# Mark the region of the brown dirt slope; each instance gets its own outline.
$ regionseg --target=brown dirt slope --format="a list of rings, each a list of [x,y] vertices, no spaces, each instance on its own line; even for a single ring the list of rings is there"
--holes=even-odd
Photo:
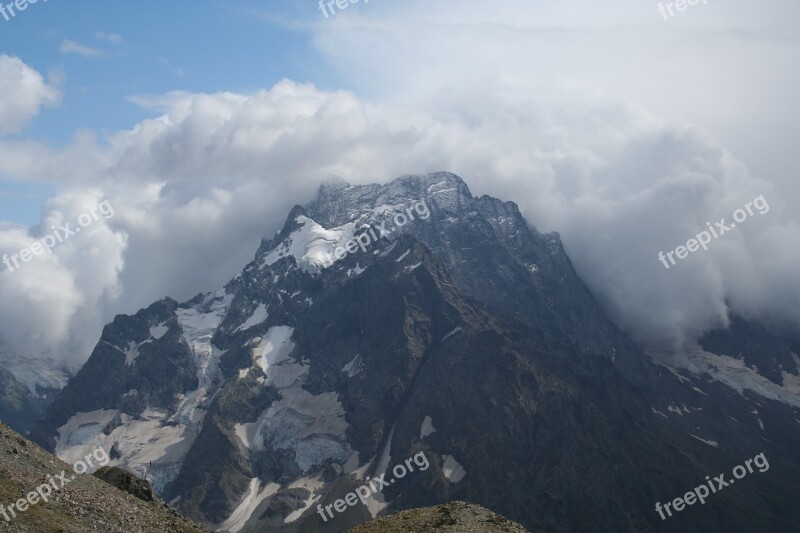
[[[349,533],[430,533],[434,532],[471,533],[493,533],[497,532],[516,533],[526,533],[525,529],[521,526],[480,506],[459,501],[455,501],[432,507],[406,510],[389,516],[376,519],[352,529]]]
[[[52,477],[59,487],[58,475],[65,470],[67,480],[74,474],[72,467],[24,438],[0,422],[0,502],[9,520],[0,513],[0,532],[70,533],[89,532],[149,533],[153,532],[192,533],[205,531],[178,515],[161,501],[146,502],[122,491],[95,477],[87,474],[79,475],[63,487],[53,491],[50,500],[46,503],[40,501],[21,512],[15,507],[15,518],[8,510],[8,506],[22,498]]]

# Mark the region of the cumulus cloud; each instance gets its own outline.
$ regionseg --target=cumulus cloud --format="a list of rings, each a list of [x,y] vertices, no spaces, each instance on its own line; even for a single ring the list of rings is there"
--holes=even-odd
[[[654,6],[646,29],[620,28],[625,17],[646,15],[641,7],[558,2],[586,8],[569,14],[554,2],[528,3],[501,1],[489,11],[449,1],[434,6],[411,1],[400,7],[367,3],[312,28],[316,44],[364,96],[286,81],[254,94],[177,92],[131,98],[153,117],[98,140],[93,132],[79,131],[67,147],[55,148],[30,140],[0,142],[0,172],[16,179],[53,182],[61,191],[45,209],[38,228],[0,227],[0,253],[16,253],[39,235],[49,220],[74,216],[102,194],[117,210],[95,239],[88,234],[14,272],[0,272],[0,293],[5,301],[19,301],[25,313],[0,315],[0,335],[20,346],[86,356],[102,325],[119,312],[130,313],[167,295],[180,300],[219,287],[251,259],[260,238],[272,236],[294,204],[310,201],[324,177],[338,174],[352,183],[384,182],[406,173],[450,170],[464,177],[474,194],[489,194],[519,203],[527,219],[543,231],[559,231],[577,270],[619,324],[650,346],[673,347],[692,342],[701,332],[725,323],[730,311],[798,324],[800,236],[796,210],[797,188],[784,178],[754,173],[718,135],[725,122],[699,119],[729,113],[742,118],[739,134],[752,127],[747,121],[776,105],[750,99],[762,91],[779,96],[797,80],[767,91],[795,50],[788,44],[762,65],[763,80],[745,81],[733,91],[717,85],[714,76],[691,75],[700,65],[692,51],[699,45],[714,59],[728,37],[748,52],[740,60],[755,61],[754,51],[794,37],[755,26],[743,32],[702,30],[699,18],[676,20],[677,28],[666,29]],[[668,271],[658,260],[658,252],[673,248],[762,194],[771,207]],[[717,22],[769,26],[775,14]],[[723,84],[734,79],[735,61],[715,66]],[[731,93],[748,97],[734,110]],[[673,65],[651,76],[646,66]],[[701,114],[672,112],[707,107]],[[656,91],[645,107],[641,94]],[[786,98],[788,117],[796,101]],[[775,130],[788,135],[793,125]],[[77,258],[96,257],[97,265]],[[689,91],[699,103],[687,103]],[[32,332],[48,331],[40,340]],[[95,190],[89,201],[80,195]]]
[[[124,232],[113,228],[111,218],[96,211],[103,198],[99,191],[90,190],[83,192],[61,194],[44,206],[42,222],[31,228],[9,225],[0,228],[0,251],[8,262],[0,276],[0,293],[6,305],[0,307],[0,330],[4,349],[22,353],[36,353],[52,355],[73,366],[85,360],[95,336],[107,318],[102,312],[103,305],[116,299],[120,290],[118,275],[123,266],[122,254],[126,238]],[[42,240],[48,237],[55,243],[51,253],[41,247]],[[19,255],[24,249],[35,256],[28,263]],[[82,228],[88,214],[91,221]],[[66,236],[80,226],[81,231]],[[90,216],[94,209],[97,216]]]
[[[61,93],[57,87],[47,84],[41,74],[24,63],[21,59],[3,54],[0,58],[0,92],[3,96],[0,100],[0,135],[19,133],[37,115],[42,107],[54,106],[60,103]]]
[[[118,312],[131,312],[166,295],[181,299],[222,285],[250,259],[259,241],[281,225],[292,204],[310,201],[323,177],[336,173],[355,183],[389,180],[403,173],[448,169],[463,175],[476,194],[487,193],[519,203],[528,219],[543,230],[559,230],[581,276],[599,295],[616,320],[642,340],[661,345],[690,340],[706,329],[724,323],[728,308],[787,316],[798,300],[798,275],[790,266],[797,255],[796,224],[786,220],[780,196],[772,184],[751,177],[744,166],[705,133],[687,125],[662,121],[636,106],[572,94],[560,100],[519,100],[470,90],[430,104],[429,111],[368,106],[348,92],[324,92],[311,86],[286,81],[253,95],[180,93],[136,99],[161,115],[111,136],[103,145],[83,139],[58,152],[32,143],[14,145],[19,161],[30,161],[27,174],[57,174],[64,161],[83,160],[81,177],[60,176],[81,189],[87,182],[100,187],[118,211],[100,240],[88,234],[19,271],[0,274],[0,292],[31,307],[29,329],[19,327],[19,319],[0,321],[3,336],[15,338],[47,326],[48,342],[75,343],[69,332],[84,331],[83,338],[96,340],[99,325]],[[657,252],[676,246],[761,193],[772,203],[770,213],[755,219],[668,271],[657,261]],[[45,212],[46,222],[74,215],[89,204],[71,192],[59,196]],[[0,252],[9,253],[31,241],[38,229],[8,228],[1,233]],[[59,279],[57,293],[44,296],[28,289],[55,291],[48,279]],[[60,301],[40,316],[35,313],[49,299]],[[90,258],[78,259],[78,247],[96,250]],[[0,163],[21,172],[25,164]],[[771,246],[782,250],[779,255],[767,252]]]

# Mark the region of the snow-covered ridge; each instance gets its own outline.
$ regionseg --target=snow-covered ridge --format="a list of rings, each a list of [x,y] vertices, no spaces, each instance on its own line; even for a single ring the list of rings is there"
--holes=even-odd
[[[330,266],[336,262],[334,255],[334,248],[352,239],[357,225],[352,222],[329,230],[307,217],[300,215],[295,219],[301,226],[293,232],[280,244],[263,257],[262,267],[271,265],[285,257],[292,256],[300,267],[308,272],[315,273]]]

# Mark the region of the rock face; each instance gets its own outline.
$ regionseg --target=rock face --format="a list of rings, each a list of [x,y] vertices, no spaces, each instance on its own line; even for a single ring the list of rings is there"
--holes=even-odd
[[[151,502],[156,501],[156,497],[153,493],[151,488],[148,482],[123,469],[116,467],[103,466],[93,473],[94,476],[104,481],[110,485],[131,495],[146,502]]]
[[[183,533],[199,533],[205,531],[181,517],[159,500],[146,502],[127,494],[88,474],[73,476],[73,468],[0,423],[0,504],[5,514],[0,514],[0,531],[35,533],[55,531],[72,532],[147,533],[160,532]],[[48,501],[43,501],[36,490],[49,482],[58,488],[51,491],[40,489]],[[26,497],[29,503],[23,503],[24,511],[15,503]],[[62,472],[67,483],[62,486]],[[7,507],[14,504],[14,513]],[[37,497],[28,496],[32,491]]]
[[[394,514],[388,517],[376,519],[353,529],[349,533],[508,533],[525,533],[526,531],[522,526],[493,513],[477,505],[456,501],[433,507],[409,510]]]
[[[27,433],[36,418],[43,416],[46,411],[46,407],[32,397],[28,388],[18,381],[12,373],[0,367],[0,420],[4,421],[12,428],[22,433]]]
[[[253,261],[223,288],[181,303],[166,299],[108,325],[87,363],[61,393],[31,436],[69,462],[100,444],[108,448],[113,463],[147,478],[155,491],[185,515],[206,526],[223,531],[343,531],[383,513],[459,500],[479,503],[534,530],[577,531],[713,530],[721,526],[755,530],[789,530],[800,516],[791,498],[800,488],[800,395],[775,383],[703,370],[694,359],[669,361],[648,356],[608,319],[573,269],[557,234],[542,234],[527,225],[514,204],[487,197],[475,198],[458,176],[444,173],[400,178],[387,185],[352,186],[339,182],[325,184],[312,205],[295,207],[274,239],[262,241]],[[774,467],[663,522],[653,507],[687,493],[708,475],[724,472],[763,451]],[[723,358],[698,349],[705,361]]]

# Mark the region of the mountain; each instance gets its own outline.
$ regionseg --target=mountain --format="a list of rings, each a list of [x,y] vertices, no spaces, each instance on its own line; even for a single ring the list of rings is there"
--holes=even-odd
[[[40,533],[46,531],[144,533],[161,532],[202,533],[201,529],[179,516],[160,501],[146,502],[112,486],[92,475],[73,475],[73,466],[60,461],[0,422],[0,503],[3,507],[0,513],[0,526],[6,531]]]
[[[253,261],[222,288],[181,303],[166,298],[131,316],[119,316],[109,324],[85,365],[61,392],[30,436],[69,462],[100,444],[111,450],[112,464],[139,472],[171,506],[204,526],[221,531],[344,531],[380,514],[460,500],[482,505],[536,531],[623,531],[790,530],[800,517],[791,497],[800,489],[800,389],[792,392],[793,374],[781,385],[737,368],[712,365],[732,358],[703,350],[677,354],[646,353],[614,325],[576,273],[557,234],[542,234],[527,224],[514,203],[472,195],[462,179],[449,173],[401,177],[386,185],[351,186],[339,180],[323,184],[314,203],[293,208],[283,228],[271,239],[262,241]],[[669,503],[703,482],[762,453],[772,466],[701,504],[662,519],[655,505]],[[719,342],[706,343],[709,350],[728,346]]]
[[[25,354],[20,354],[0,349],[0,419],[7,423],[11,428],[23,434],[27,434],[38,419],[42,418],[60,390],[66,385],[72,373],[62,365],[49,358]]]

